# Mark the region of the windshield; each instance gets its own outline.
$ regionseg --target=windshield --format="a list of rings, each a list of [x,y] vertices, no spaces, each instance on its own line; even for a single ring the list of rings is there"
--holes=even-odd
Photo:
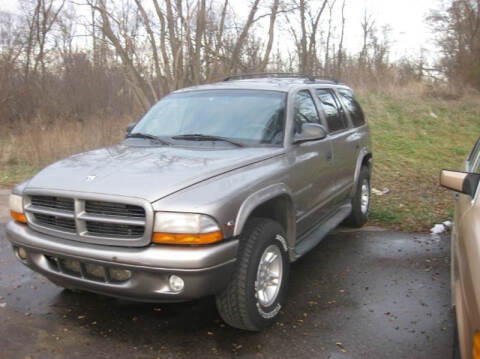
[[[286,94],[280,92],[249,90],[212,90],[181,93],[167,96],[150,109],[130,134],[145,134],[160,137],[170,137],[189,135],[204,135],[221,137],[250,145],[281,145],[283,141]]]

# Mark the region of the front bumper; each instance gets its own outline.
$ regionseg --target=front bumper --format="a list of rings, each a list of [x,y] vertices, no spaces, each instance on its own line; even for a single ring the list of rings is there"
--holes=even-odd
[[[33,270],[42,274],[53,282],[65,287],[80,289],[106,295],[141,301],[158,302],[185,301],[217,293],[223,289],[229,281],[235,265],[238,244],[238,240],[230,240],[214,245],[191,247],[186,246],[152,245],[140,248],[118,247],[82,243],[50,236],[34,231],[26,225],[12,221],[7,224],[7,237],[15,249],[24,248],[27,254],[27,259],[18,259]],[[130,279],[120,282],[110,281],[108,274],[103,278],[89,276],[84,272],[87,264],[95,264],[105,268],[106,273],[110,269],[122,269],[131,271]],[[81,263],[82,270],[78,273],[66,271],[57,261],[74,259]],[[173,292],[167,284],[171,275],[181,276],[186,286],[179,292]]]

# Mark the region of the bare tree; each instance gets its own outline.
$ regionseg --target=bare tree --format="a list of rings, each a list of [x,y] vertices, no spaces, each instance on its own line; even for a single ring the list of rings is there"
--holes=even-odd
[[[130,41],[124,46],[112,28],[110,19],[111,15],[107,10],[104,0],[99,0],[98,6],[93,3],[89,4],[97,10],[98,10],[101,16],[102,24],[102,30],[107,39],[111,42],[126,68],[135,94],[144,109],[148,109],[154,102],[155,96],[143,77],[134,64],[133,60],[129,52],[128,44]],[[119,21],[114,18],[115,23]]]
[[[290,31],[297,47],[299,62],[299,68],[300,72],[308,73],[312,73],[316,70],[315,65],[318,61],[316,52],[317,48],[317,35],[321,18],[329,0],[322,0],[320,6],[313,6],[313,0],[294,0],[293,4],[298,8],[300,35],[300,39],[297,35],[297,31],[296,27],[290,19],[290,17],[286,17],[290,25]]]
[[[442,71],[449,79],[457,84],[467,84],[480,89],[480,74],[478,70],[480,67],[480,0],[451,0],[445,9],[431,13],[428,20],[437,35],[438,33],[437,43],[443,55],[441,60],[439,66]]]
[[[257,12],[260,0],[254,0],[248,16],[247,20],[244,25],[241,32],[238,37],[236,41],[232,52],[230,66],[230,72],[235,73],[237,69],[240,60],[240,56],[241,50],[243,46],[248,35],[249,31],[253,24],[255,20],[255,16]]]
[[[263,72],[267,66],[269,62],[274,39],[274,33],[279,6],[279,0],[273,0],[273,3],[271,7],[271,11],[270,18],[268,36],[268,41],[264,56],[262,62],[260,66],[260,70]]]
[[[155,73],[158,79],[164,77],[160,68],[160,64],[157,45],[155,35],[150,24],[150,20],[140,0],[134,0],[137,6],[147,33],[150,44],[153,59],[154,63]],[[158,95],[155,91],[151,91],[155,101],[158,100]],[[163,89],[166,90],[166,88]]]
[[[375,23],[376,21],[372,14],[368,13],[367,9],[365,9],[361,23],[363,43],[362,48],[360,55],[360,61],[361,65],[365,66],[367,62],[368,56],[368,51],[369,39],[375,30]]]
[[[341,26],[340,39],[338,47],[337,61],[336,70],[338,76],[342,75],[341,74],[343,64],[344,56],[344,51],[343,47],[345,32],[345,23],[346,25],[345,10],[346,0],[343,0],[341,8]]]
[[[36,11],[35,24],[35,34],[38,47],[38,52],[36,57],[33,71],[36,72],[40,63],[42,78],[45,74],[45,58],[47,35],[51,30],[53,25],[55,24],[59,14],[65,4],[66,0],[62,0],[59,6],[54,7],[55,0],[38,0]]]
[[[327,75],[329,74],[330,64],[330,45],[332,34],[332,25],[333,9],[335,5],[336,1],[337,0],[332,0],[329,5],[329,11],[328,26],[326,42],[325,47],[324,68],[324,74]]]

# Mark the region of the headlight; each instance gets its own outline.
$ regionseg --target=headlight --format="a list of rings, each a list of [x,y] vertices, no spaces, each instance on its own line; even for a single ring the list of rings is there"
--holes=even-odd
[[[154,231],[152,243],[175,244],[208,244],[217,242],[224,239],[220,228],[214,219],[206,215],[189,213],[156,212],[155,216]]]
[[[11,194],[9,198],[9,202],[10,212],[12,218],[19,222],[26,223],[27,223],[26,217],[25,217],[23,209],[23,200],[22,196]]]

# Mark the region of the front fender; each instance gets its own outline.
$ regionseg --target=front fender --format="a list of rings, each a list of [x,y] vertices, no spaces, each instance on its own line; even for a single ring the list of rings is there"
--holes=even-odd
[[[234,236],[240,235],[246,222],[248,218],[255,208],[271,199],[279,196],[286,195],[290,198],[292,197],[290,189],[283,183],[274,184],[250,194],[241,205],[237,215],[235,223]]]
[[[276,184],[273,184],[252,193],[244,200],[239,209],[236,217],[234,231],[234,236],[239,236],[242,232],[248,219],[256,208],[272,199],[280,197],[284,197],[288,198],[286,212],[286,231],[289,250],[291,252],[295,246],[296,232],[296,226],[294,206],[292,199],[292,194],[290,189],[285,183],[280,183]]]

